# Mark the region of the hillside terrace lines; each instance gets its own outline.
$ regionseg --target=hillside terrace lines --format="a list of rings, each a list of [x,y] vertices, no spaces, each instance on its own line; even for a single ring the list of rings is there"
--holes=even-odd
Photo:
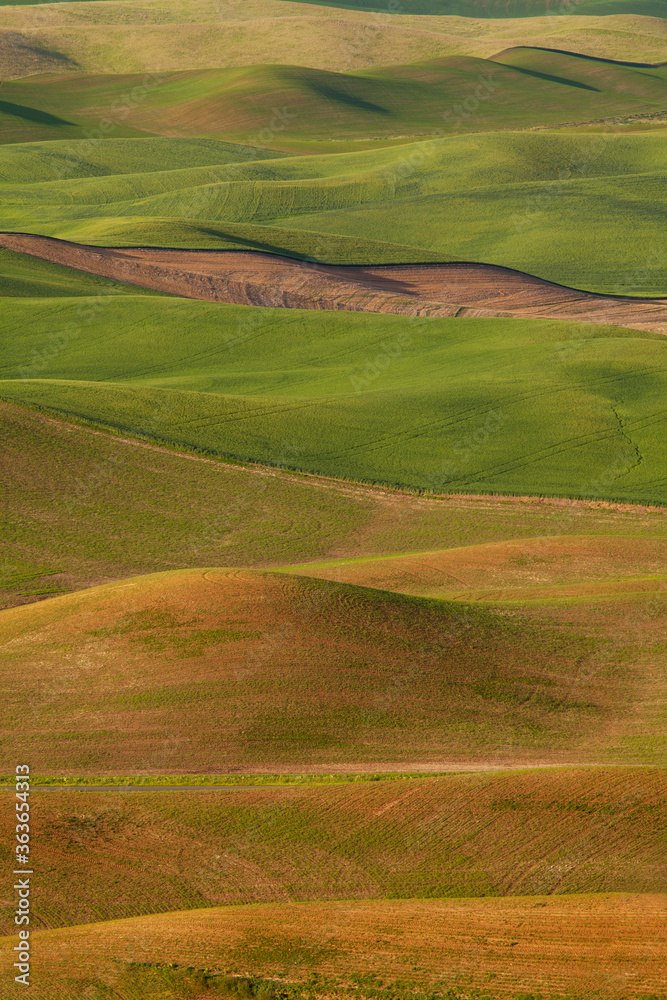
[[[361,266],[314,264],[260,252],[244,251],[203,251],[154,248],[115,248],[93,247],[35,235],[0,233],[0,246],[97,275],[188,298],[245,305],[307,309],[321,309],[438,316],[505,316],[550,318],[620,325],[667,335],[667,300],[618,298],[569,289],[535,277],[498,266],[468,263]]]

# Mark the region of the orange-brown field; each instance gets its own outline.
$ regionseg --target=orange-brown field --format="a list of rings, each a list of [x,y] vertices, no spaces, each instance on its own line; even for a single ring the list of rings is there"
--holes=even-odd
[[[0,246],[83,271],[190,298],[246,305],[380,312],[410,315],[546,317],[629,327],[667,334],[667,305],[664,300],[616,298],[573,290],[509,269],[481,264],[420,264],[358,267],[307,263],[267,253],[131,248],[115,249],[82,245],[35,235],[0,233]]]
[[[29,753],[34,767],[59,773],[175,772],[223,773],[230,770],[373,769],[378,763],[428,765],[461,759],[572,762],[604,759],[610,733],[621,727],[629,689],[636,689],[639,679],[625,667],[598,672],[594,665],[595,648],[588,638],[461,604],[446,603],[278,573],[238,569],[206,569],[151,575],[4,611],[0,624],[3,652],[4,731],[17,727],[13,753]],[[26,678],[19,690],[13,681],[18,671]]]
[[[573,894],[584,892],[666,892],[667,773],[661,768],[565,768],[464,773],[329,785],[215,789],[110,790],[91,788],[34,791],[33,833],[40,871],[34,887],[33,912],[37,928],[48,928],[209,906],[306,900]],[[0,791],[0,840],[11,842],[11,792]],[[0,934],[12,934],[13,906],[9,900],[2,905]]]
[[[667,961],[666,894],[597,894],[493,899],[336,901],[268,904],[191,911],[38,932],[33,940],[38,969],[29,994],[39,1000],[79,1000],[85,996],[134,999],[172,995],[200,999],[221,994],[211,973],[253,974],[287,984],[307,981],[305,995],[331,997],[373,995],[409,996],[421,988],[446,998],[576,998],[664,998]],[[164,988],[171,975],[175,978],[174,963],[190,972],[190,989],[168,994]],[[2,976],[9,974],[14,937],[2,939]],[[395,989],[385,994],[376,992],[382,984]],[[205,969],[210,975],[194,978],[193,972]]]
[[[520,539],[434,551],[374,558],[370,556],[289,567],[289,572],[325,579],[419,596],[451,599],[519,602],[584,596],[599,597],[661,592],[666,588],[667,537],[639,538],[624,536],[562,535]]]
[[[51,773],[223,773],[231,771],[358,770],[436,768],[463,760],[490,763],[663,763],[665,752],[655,728],[666,705],[664,640],[667,609],[662,592],[642,601],[634,594],[624,603],[588,606],[578,628],[518,611],[478,604],[428,599],[277,572],[241,569],[202,569],[150,575],[4,610],[1,620],[3,731],[14,731],[13,752],[29,754],[34,767]]]

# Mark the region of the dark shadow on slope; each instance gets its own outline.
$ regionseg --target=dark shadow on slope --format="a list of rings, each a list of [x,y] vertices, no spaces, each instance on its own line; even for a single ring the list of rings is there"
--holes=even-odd
[[[68,126],[72,126],[75,124],[63,119],[42,110],[19,105],[10,102],[0,101],[0,111],[13,116],[24,120],[46,125]]]
[[[602,92],[597,88],[592,86],[578,81],[540,72],[522,67],[514,66],[507,67],[513,69],[523,74],[559,84],[595,92]]]
[[[667,66],[667,62],[650,63],[623,61],[554,48],[535,46],[513,46],[499,52],[492,56],[486,57],[491,61],[495,61],[513,52],[522,51],[544,52],[568,56],[574,59],[578,59],[615,66],[636,68],[659,69]]]
[[[311,89],[322,96],[332,101],[352,107],[358,110],[366,111],[386,115],[391,115],[391,111],[384,107],[364,100],[354,95],[321,83],[316,83],[308,79],[308,84]]]

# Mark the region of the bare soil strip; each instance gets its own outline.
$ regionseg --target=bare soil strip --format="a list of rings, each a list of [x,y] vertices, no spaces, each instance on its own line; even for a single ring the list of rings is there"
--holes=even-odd
[[[93,247],[35,235],[0,233],[0,246],[89,273],[188,298],[235,304],[290,308],[359,311],[413,315],[473,317],[537,317],[616,325],[667,334],[667,299],[637,299],[606,296],[574,290],[501,266],[467,263],[355,266],[315,264],[260,252],[232,251]]]

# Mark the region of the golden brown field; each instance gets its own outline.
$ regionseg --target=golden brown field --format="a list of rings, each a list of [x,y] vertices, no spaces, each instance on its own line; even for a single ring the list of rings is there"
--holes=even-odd
[[[663,763],[664,749],[650,728],[664,708],[664,601],[660,593],[652,605],[600,605],[606,629],[591,619],[588,603],[580,628],[480,603],[434,600],[278,572],[241,569],[199,569],[139,577],[4,611],[1,621],[3,728],[15,731],[14,752],[29,754],[34,768],[55,774],[194,773],[222,774],[232,771],[321,771],[437,769],[453,763]],[[638,614],[647,626],[638,637],[634,632]],[[19,690],[13,681],[18,671],[25,679]]]
[[[278,980],[278,985],[305,984],[305,995],[328,997],[371,995],[384,983],[405,996],[426,989],[442,997],[540,998],[664,998],[667,947],[665,894],[604,894],[591,895],[441,900],[386,900],[264,904],[144,917],[37,933],[34,941],[40,968],[30,992],[38,1000],[75,1000],[87,996],[138,998],[165,996],[164,985],[175,964],[191,968],[190,988],[179,996],[202,1000],[217,993],[212,973],[220,971]],[[13,937],[3,939],[2,974],[8,973]],[[137,982],[151,978],[154,987],[137,992]],[[163,984],[162,995],[154,988],[156,971]],[[194,972],[206,969],[210,977],[199,976],[199,988]],[[115,987],[103,993],[101,986]]]

